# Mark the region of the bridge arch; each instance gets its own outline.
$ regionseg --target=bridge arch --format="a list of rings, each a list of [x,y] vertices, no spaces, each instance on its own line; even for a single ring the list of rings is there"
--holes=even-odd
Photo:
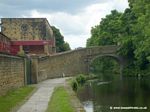
[[[116,61],[119,65],[120,69],[121,70],[119,70],[121,77],[123,73],[124,63],[124,58],[123,57],[116,54],[100,54],[89,58],[88,69],[88,73],[90,70],[90,66],[94,61],[95,60],[102,57],[110,57]]]
[[[83,73],[84,74],[88,74],[89,72],[89,66],[91,62],[95,59],[99,57],[111,57],[115,59],[120,65],[120,72],[122,76],[122,71],[124,66],[124,62],[126,62],[126,60],[122,57],[116,54],[119,48],[119,46],[111,45],[109,46],[96,46],[85,48],[78,49],[61,53],[59,53],[52,55],[41,57],[31,57],[32,65],[34,69],[32,69],[32,76],[33,78],[34,76],[36,81],[32,80],[35,82],[39,82],[48,78],[62,77],[65,76],[75,76],[75,75]]]

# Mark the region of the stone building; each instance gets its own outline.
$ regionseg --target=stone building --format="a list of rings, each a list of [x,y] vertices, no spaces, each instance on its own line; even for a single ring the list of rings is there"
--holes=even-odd
[[[9,38],[0,32],[0,53],[8,53],[9,55],[10,52],[11,42],[10,38]]]
[[[5,35],[11,39],[12,43],[12,51],[18,52],[18,49],[23,49],[26,53],[33,54],[50,54],[55,53],[55,37],[53,36],[53,32],[49,23],[46,18],[2,18],[1,21],[1,32]]]

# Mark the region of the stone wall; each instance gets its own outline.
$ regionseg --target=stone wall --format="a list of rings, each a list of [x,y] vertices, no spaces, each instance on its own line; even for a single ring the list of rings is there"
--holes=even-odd
[[[38,59],[39,69],[38,76],[39,74],[39,82],[42,78],[43,81],[45,78],[53,78],[66,76],[70,76],[80,73],[84,73],[86,72],[86,68],[83,55],[84,55],[84,50],[79,50],[81,51],[72,51],[60,54],[54,55],[53,56],[40,58]]]
[[[100,56],[111,56],[118,59],[120,58],[115,55],[118,48],[118,46],[102,46],[104,47],[99,47],[83,48],[65,52],[57,54],[51,56],[47,56],[43,57],[35,56],[30,57],[31,59],[31,75],[30,73],[28,74],[26,69],[30,67],[26,67],[25,62],[28,60],[24,61],[24,58],[19,57],[15,56],[0,54],[0,94],[2,94],[13,88],[15,88],[23,86],[25,84],[26,84],[28,78],[31,77],[31,83],[37,83],[44,80],[51,78],[61,77],[68,76],[73,76],[81,73],[86,74],[88,74],[89,70],[89,65],[94,58]]]
[[[34,80],[35,83],[39,82],[48,78],[53,78],[67,76],[73,76],[77,74],[84,73],[82,74],[87,74],[89,71],[89,66],[90,60],[92,60],[95,56],[104,55],[108,55],[115,54],[117,50],[118,47],[116,46],[106,46],[104,47],[95,47],[87,48],[77,49],[75,50],[62,53],[56,54],[52,56],[41,57],[41,58],[36,57],[32,58],[32,63],[33,61],[34,65],[32,65],[37,67],[34,67],[34,71],[32,73],[33,76],[36,77],[36,81]]]
[[[53,32],[46,18],[2,18],[1,20],[2,24],[1,28],[1,32],[7,36],[8,37],[12,39],[10,40],[48,40],[54,38],[53,36]]]
[[[24,73],[25,74],[24,68],[25,70],[24,63],[24,59],[19,57],[13,56],[8,55],[0,54],[0,95],[5,93],[9,90],[11,89],[20,87],[24,85],[24,79],[25,81],[24,75],[25,77]]]

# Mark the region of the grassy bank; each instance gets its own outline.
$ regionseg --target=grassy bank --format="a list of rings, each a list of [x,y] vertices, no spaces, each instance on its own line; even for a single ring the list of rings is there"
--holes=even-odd
[[[87,82],[85,81],[92,80],[97,78],[99,77],[93,74],[86,75],[82,74],[79,74],[77,75],[72,79],[69,81],[68,81],[72,87],[73,90],[75,91],[79,90],[77,89],[81,87]]]
[[[5,94],[7,95],[1,96],[0,97],[0,111],[3,112],[8,112],[12,111],[12,109],[18,105],[26,98],[27,98],[27,97],[34,89],[35,88],[30,86],[26,86],[18,89],[12,90],[7,93]]]
[[[55,88],[54,92],[50,101],[49,104],[47,111],[48,112],[75,112],[75,111],[72,105],[71,104],[70,97],[68,93],[67,92],[64,87],[58,87],[56,88]]]

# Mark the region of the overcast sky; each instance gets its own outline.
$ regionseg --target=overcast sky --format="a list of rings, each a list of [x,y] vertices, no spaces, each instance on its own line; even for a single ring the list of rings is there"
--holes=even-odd
[[[121,12],[123,12],[128,6],[128,1],[126,0],[5,0],[1,0],[0,3],[0,17],[42,17],[47,18],[50,24],[55,26],[60,29],[60,30],[64,37],[65,41],[67,41],[70,45],[72,49],[79,47],[85,47],[87,38],[90,38],[90,33],[91,27],[96,25],[99,24],[100,20],[108,14],[110,14],[110,10],[116,9]]]

